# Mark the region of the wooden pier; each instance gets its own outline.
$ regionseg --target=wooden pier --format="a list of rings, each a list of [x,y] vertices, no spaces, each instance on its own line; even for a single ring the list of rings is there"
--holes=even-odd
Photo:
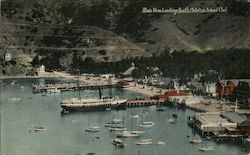
[[[33,93],[38,93],[49,92],[51,90],[67,91],[72,90],[78,90],[93,89],[102,88],[100,89],[107,88],[114,88],[119,87],[115,84],[85,84],[69,83],[61,83],[63,84],[58,83],[56,84],[45,84],[33,85]]]
[[[128,100],[127,103],[127,107],[136,107],[147,106],[158,105],[156,106],[165,105],[165,102],[163,101],[151,99],[139,99],[137,100]]]

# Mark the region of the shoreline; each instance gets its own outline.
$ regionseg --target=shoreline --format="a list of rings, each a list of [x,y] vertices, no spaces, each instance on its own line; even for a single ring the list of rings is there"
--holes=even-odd
[[[122,88],[123,89],[131,91],[145,95],[149,97],[151,97],[155,95],[160,95],[170,90],[166,89],[162,89],[151,86],[147,86],[138,84],[132,82],[130,83],[129,83],[128,87]],[[75,75],[71,75],[67,73],[61,72],[47,72],[42,75],[34,76],[2,76],[1,75],[0,80],[13,79],[29,79],[50,78],[64,78],[70,80],[77,80],[77,76]],[[219,104],[214,103],[207,105],[203,103],[198,103],[200,104],[196,104],[186,105],[187,109],[188,108],[198,112],[225,112],[234,111],[234,107],[233,109],[232,106],[228,105],[225,104],[223,108],[221,108],[215,107]],[[109,83],[109,82],[114,84],[114,83],[118,82],[118,79],[114,78],[108,79],[107,78],[95,77],[84,75],[79,76],[79,81],[89,84],[100,84]],[[246,114],[250,115],[250,109],[239,109],[238,108],[237,113],[242,114]]]

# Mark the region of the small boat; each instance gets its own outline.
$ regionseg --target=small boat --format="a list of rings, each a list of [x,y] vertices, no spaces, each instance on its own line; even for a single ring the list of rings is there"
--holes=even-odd
[[[209,147],[200,147],[199,150],[204,152],[205,151],[213,151],[214,150],[212,146],[207,146]]]
[[[66,110],[62,110],[61,113],[62,114],[67,114],[71,111]]]
[[[142,127],[152,127],[155,123],[151,121],[146,121],[142,122],[143,123],[139,126]]]
[[[142,131],[138,130],[140,131],[131,131],[131,133],[136,134],[142,134],[146,132]]]
[[[173,112],[172,117],[177,118],[177,114],[175,112],[174,114]]]
[[[42,93],[42,96],[46,96],[46,93]]]
[[[108,131],[112,131],[110,132],[115,131],[124,131],[128,130],[124,127],[112,127],[108,129],[110,130]]]
[[[113,109],[109,108],[106,108],[106,111],[111,111]]]
[[[208,136],[206,138],[207,140],[211,140],[213,138]]]
[[[200,139],[191,139],[190,142],[191,143],[195,144],[202,143],[202,140]]]
[[[167,143],[163,141],[159,141],[155,144],[161,145],[165,145]]]
[[[165,111],[165,109],[163,108],[157,108],[156,112],[157,111]]]
[[[11,84],[11,85],[15,85],[16,81],[12,81]]]
[[[47,129],[43,127],[33,127],[29,129],[29,132],[44,131],[48,130]]]
[[[169,118],[171,119],[167,119],[165,120],[173,124],[174,122],[175,124],[175,119]]]
[[[133,133],[130,131],[123,131],[121,137],[128,138],[139,137],[139,134]]]
[[[137,114],[135,115],[131,115],[130,117],[134,118],[139,119],[139,115]]]
[[[91,127],[87,129],[84,130],[87,132],[99,132],[100,131],[100,127],[96,126],[92,127]]]
[[[149,145],[153,143],[151,140],[152,139],[142,139],[144,140],[140,140],[140,141],[135,144],[137,145]]]
[[[110,122],[108,122],[103,124],[105,125],[103,126],[108,127],[112,127],[114,124]]]
[[[111,123],[114,124],[120,124],[122,121],[122,119],[113,119]]]
[[[9,98],[9,101],[20,101],[20,98],[14,97],[13,98]]]
[[[113,137],[112,142],[115,146],[121,147],[124,147],[124,144],[122,140],[118,138],[114,138]]]

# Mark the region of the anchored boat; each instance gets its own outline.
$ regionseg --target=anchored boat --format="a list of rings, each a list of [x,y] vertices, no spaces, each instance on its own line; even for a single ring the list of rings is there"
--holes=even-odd
[[[123,131],[121,137],[127,138],[138,137],[139,137],[139,134],[137,133],[133,133],[130,131]]]
[[[104,110],[107,108],[118,109],[127,107],[126,106],[126,99],[110,98],[103,98],[101,99],[75,99],[65,100],[61,102],[61,108],[63,108],[63,110],[72,111],[87,111],[100,110]]]
[[[124,144],[122,140],[118,138],[114,138],[113,137],[112,142],[115,146],[121,147],[124,147]]]
[[[200,147],[199,150],[204,152],[205,151],[213,151],[213,147],[211,146],[207,146],[209,147]]]
[[[152,139],[144,139],[140,140],[140,141],[135,144],[137,145],[149,145],[153,143],[151,140]]]
[[[202,140],[200,139],[191,139],[190,142],[191,143],[195,144],[202,143]]]
[[[92,127],[90,127],[84,130],[87,132],[99,132],[100,131],[100,127],[96,126]]]
[[[142,122],[143,123],[139,126],[142,127],[152,127],[155,123],[151,121],[146,121]]]
[[[44,127],[33,127],[29,129],[29,132],[44,131],[48,130]]]

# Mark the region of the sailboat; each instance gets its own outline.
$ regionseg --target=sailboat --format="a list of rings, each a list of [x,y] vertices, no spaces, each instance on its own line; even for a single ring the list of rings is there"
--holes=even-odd
[[[94,127],[90,127],[84,130],[87,132],[99,132],[100,131],[100,127],[98,126],[92,126]]]
[[[190,143],[197,144],[204,142],[200,139],[192,139],[191,138]]]
[[[200,147],[199,150],[204,152],[205,151],[213,151],[215,149],[211,146],[203,146],[205,147]]]
[[[100,132],[101,130],[99,126],[90,126],[89,119],[89,115],[88,118],[88,128],[84,130],[86,131],[84,132]]]
[[[126,131],[127,129],[127,128],[119,126],[115,126],[117,127],[111,127],[110,126],[109,131]]]
[[[123,131],[121,136],[125,138],[138,137],[140,136],[140,134],[134,131],[132,131],[133,125],[133,118],[129,118],[131,119],[131,127],[130,131],[124,130],[126,131]]]
[[[114,113],[113,115],[113,119],[111,123],[109,124],[111,124],[109,130],[110,131],[123,131],[127,130],[124,126],[124,115],[122,119],[115,119],[114,117]],[[121,124],[122,122],[122,126]]]
[[[173,124],[174,122],[175,124],[175,119],[171,118],[165,120]]]
[[[135,144],[138,145],[149,145],[154,143],[150,140],[152,139],[141,139],[140,141]]]
[[[123,131],[122,133],[122,137],[126,138],[139,137],[139,134],[135,133],[133,133],[130,131]]]
[[[112,142],[115,146],[121,147],[124,147],[125,146],[122,140],[118,138],[114,138],[113,137]]]
[[[142,124],[141,122],[140,127],[142,127],[146,128],[154,126],[156,124],[152,121],[143,121],[143,117],[142,120]]]

